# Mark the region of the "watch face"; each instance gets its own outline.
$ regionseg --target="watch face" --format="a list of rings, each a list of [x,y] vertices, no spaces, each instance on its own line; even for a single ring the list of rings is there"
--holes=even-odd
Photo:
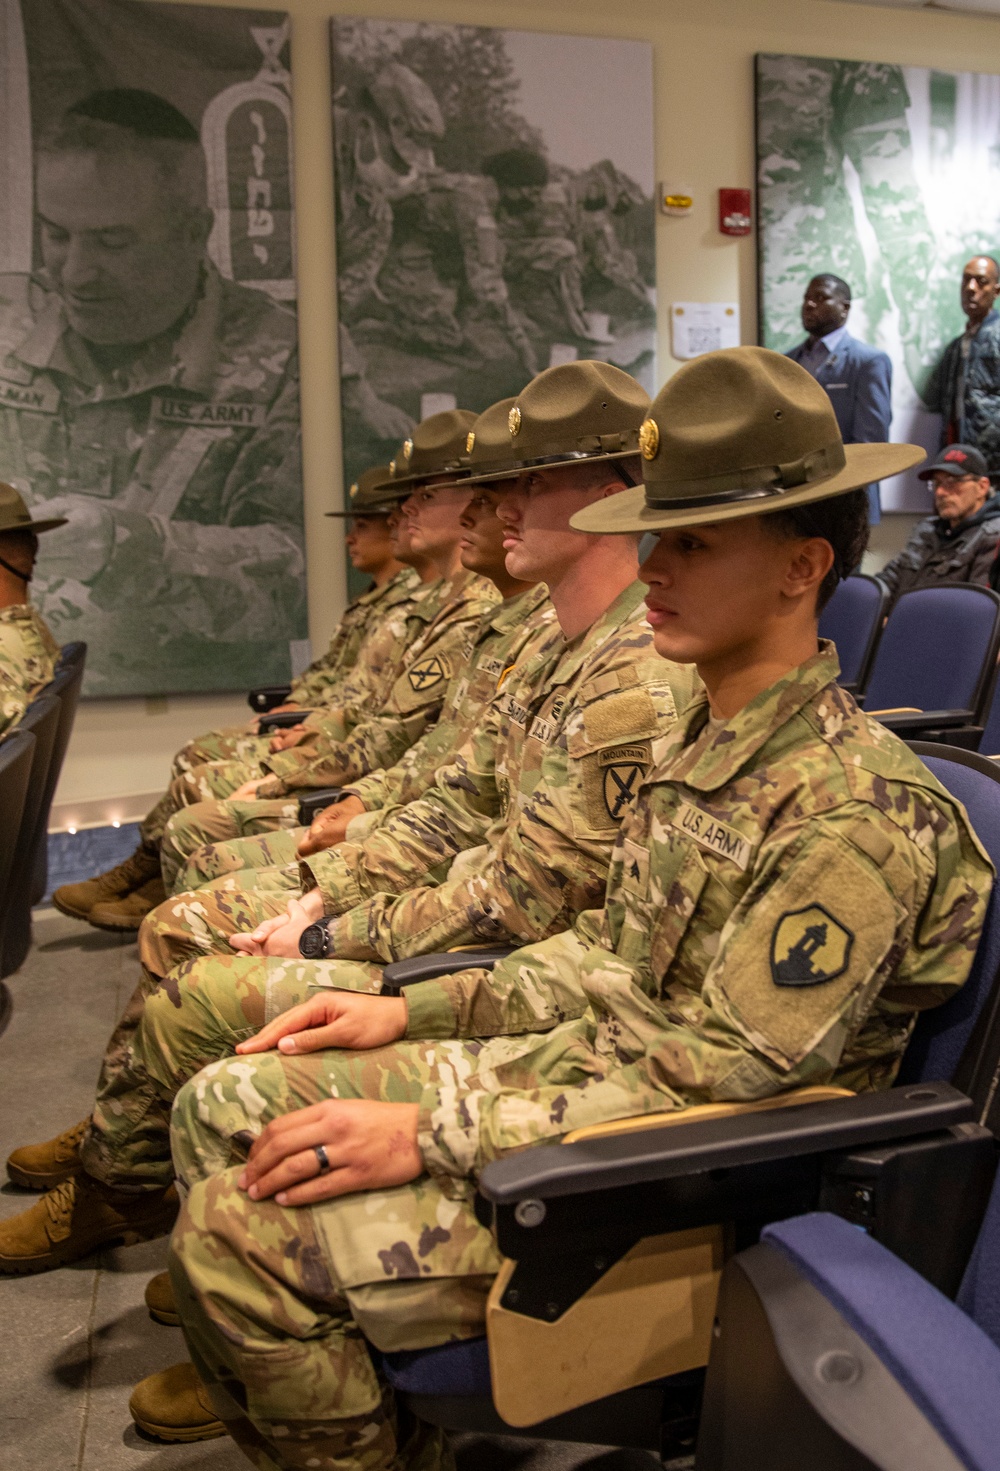
[[[323,922],[317,922],[308,926],[301,934],[299,942],[299,950],[303,958],[312,959],[323,958],[327,953],[328,933],[326,926]]]

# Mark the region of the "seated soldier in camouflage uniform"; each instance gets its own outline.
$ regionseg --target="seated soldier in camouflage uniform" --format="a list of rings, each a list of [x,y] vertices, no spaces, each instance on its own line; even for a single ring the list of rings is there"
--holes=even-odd
[[[490,737],[469,742],[451,767],[453,787],[417,821],[395,833],[394,857],[400,869],[410,862],[410,886],[426,878],[427,851],[436,834],[440,858],[493,837],[493,844],[469,874],[403,894],[398,903],[412,907],[393,916],[415,954],[437,948],[441,933],[532,938],[558,931],[602,898],[613,840],[638,777],[666,738],[692,686],[689,674],[656,657],[641,605],[635,538],[587,536],[569,529],[570,514],[614,491],[622,483],[615,466],[635,464],[639,427],[649,400],[634,379],[604,364],[575,364],[535,380],[520,398],[522,445],[515,453],[537,460],[533,445],[567,449],[551,463],[515,476],[525,505],[503,524],[508,573],[527,581],[545,569],[562,631],[530,664],[534,675],[511,672],[482,724]],[[212,1058],[225,1055],[269,1017],[305,998],[314,983],[378,988],[381,967],[349,962],[287,962],[229,952],[174,969],[163,985],[151,972],[135,992],[106,1053],[94,1115],[81,1143],[81,1129],[14,1153],[7,1168],[18,1184],[56,1186],[36,1207],[0,1226],[0,1271],[45,1271],[125,1232],[150,1231],[150,1199],[164,1198],[172,1177],[168,1143],[169,1104],[178,1085]],[[222,893],[210,913],[205,889],[185,899],[192,920],[239,928],[240,895],[225,915]],[[508,461],[516,437],[505,428]],[[554,423],[555,405],[563,405],[563,424]],[[155,1054],[155,1075],[145,1064]],[[182,937],[190,946],[194,925]]]
[[[489,974],[475,968],[409,988],[401,999],[322,991],[186,1084],[176,1100],[171,1142],[185,1197],[172,1241],[171,1270],[178,1311],[197,1368],[151,1377],[132,1396],[137,1421],[197,1431],[205,1386],[221,1422],[257,1467],[441,1468],[454,1464],[440,1430],[401,1419],[364,1341],[395,1352],[483,1334],[486,1295],[501,1259],[473,1210],[476,1176],[488,1161],[586,1125],[719,1100],[759,1100],[810,1082],[873,1090],[890,1086],[919,1010],[941,1003],[967,979],[994,875],[961,807],[908,749],[838,689],[835,651],[817,640],[817,609],[859,559],[867,538],[866,484],[915,464],[916,446],[843,446],[825,393],[800,366],[761,348],[738,348],[685,364],[659,394],[644,430],[645,484],[576,516],[581,530],[657,531],[659,542],[642,569],[658,652],[697,664],[707,692],[688,706],[620,828],[603,909],[582,915],[571,930],[517,952]]]
[[[53,677],[59,647],[44,620],[27,599],[38,549],[38,535],[66,524],[66,518],[33,519],[16,488],[0,482],[0,735],[21,719],[28,704]]]
[[[495,589],[465,572],[458,562],[459,514],[463,500],[448,485],[474,416],[463,410],[433,416],[416,430],[412,452],[424,476],[441,466],[441,482],[434,491],[440,522],[434,548],[424,552],[440,580],[396,607],[378,634],[379,654],[369,645],[367,663],[357,668],[338,693],[344,704],[306,719],[308,730],[249,739],[256,751],[239,760],[206,762],[180,773],[140,827],[140,845],[127,863],[94,881],[60,890],[57,897],[63,910],[103,927],[135,930],[146,913],[166,896],[160,877],[160,843],[167,818],[182,806],[214,797],[243,794],[248,778],[254,789],[260,783],[262,764],[290,757],[289,744],[319,740],[324,751],[333,748],[351,776],[398,756],[437,714],[447,676],[412,686],[404,673],[411,663],[437,658],[439,671],[465,645],[469,628],[495,599]],[[281,783],[271,784],[268,822],[294,821],[294,806],[274,801],[285,791]],[[418,475],[399,475],[393,490],[408,492],[408,505],[421,481]]]

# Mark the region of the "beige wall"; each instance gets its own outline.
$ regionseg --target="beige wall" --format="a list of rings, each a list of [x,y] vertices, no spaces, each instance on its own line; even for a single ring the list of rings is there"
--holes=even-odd
[[[754,240],[725,238],[716,230],[716,189],[753,183],[753,56],[756,51],[786,51],[982,71],[1000,71],[1000,21],[926,10],[914,12],[813,0],[633,0],[610,11],[605,0],[542,0],[498,6],[481,0],[351,0],[346,13],[638,38],[654,44],[657,178],[689,187],[696,196],[689,219],[657,218],[660,297],[660,375],[665,378],[677,365],[669,355],[668,304],[673,300],[740,300],[744,342],[756,341]],[[327,25],[332,0],[285,0],[292,18],[304,436],[310,623],[314,648],[322,645],[344,601],[340,524],[323,519],[322,510],[341,501],[335,319],[333,214]],[[83,706],[59,795],[60,803],[144,793],[161,786],[171,751],[182,734],[209,727],[221,717],[242,719],[241,698],[171,701],[104,702]],[[911,519],[892,517],[879,542],[901,538]],[[613,95],[594,102],[613,109]]]

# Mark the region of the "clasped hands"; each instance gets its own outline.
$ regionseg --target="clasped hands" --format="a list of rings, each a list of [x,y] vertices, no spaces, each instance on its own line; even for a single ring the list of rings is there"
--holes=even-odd
[[[271,1120],[254,1143],[237,1183],[254,1201],[273,1196],[280,1206],[306,1205],[360,1190],[390,1188],[416,1179],[425,1169],[417,1140],[419,1106],[412,1103],[391,1103],[368,1099],[329,1099]],[[275,1049],[287,1056],[299,1056],[330,1048],[369,1050],[390,1045],[406,1036],[407,1012],[406,999],[328,990],[285,1012],[235,1049],[241,1056]]]

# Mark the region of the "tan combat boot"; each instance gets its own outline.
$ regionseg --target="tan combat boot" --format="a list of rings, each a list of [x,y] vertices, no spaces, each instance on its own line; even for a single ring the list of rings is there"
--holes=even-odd
[[[47,1191],[80,1171],[79,1149],[90,1125],[89,1117],[45,1143],[16,1149],[8,1158],[6,1165],[8,1176],[12,1183],[24,1189],[39,1191]]]
[[[105,1186],[85,1173],[69,1178],[41,1197],[29,1210],[0,1222],[0,1274],[27,1275],[47,1271],[78,1259],[110,1244],[130,1245],[168,1234],[176,1217],[179,1203],[175,1187],[149,1192],[125,1192]]]
[[[153,1320],[164,1325],[177,1326],[180,1321],[170,1277],[166,1270],[154,1276],[147,1284],[144,1295],[146,1305]]]
[[[87,920],[94,905],[121,898],[139,889],[151,879],[160,875],[159,851],[141,844],[129,858],[109,871],[88,881],[60,886],[53,892],[52,901],[56,908],[70,917]]]
[[[136,932],[147,914],[168,897],[161,878],[157,876],[146,883],[140,888],[119,899],[96,904],[86,917],[90,925],[106,930],[122,932]]]
[[[129,1411],[137,1427],[145,1434],[167,1442],[191,1442],[213,1438],[226,1434],[226,1427],[213,1410],[206,1388],[192,1363],[185,1362],[149,1376],[137,1385],[129,1401]]]

